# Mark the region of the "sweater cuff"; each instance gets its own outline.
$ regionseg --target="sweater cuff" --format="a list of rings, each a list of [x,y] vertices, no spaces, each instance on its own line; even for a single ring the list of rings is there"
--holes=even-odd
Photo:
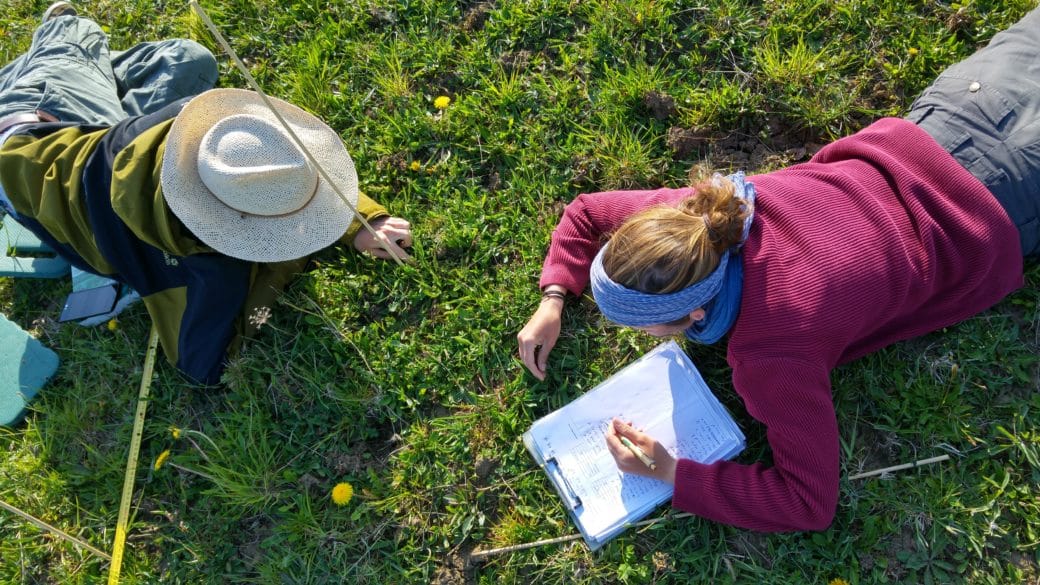
[[[580,297],[585,288],[585,283],[580,283],[575,279],[571,275],[566,269],[549,267],[544,268],[539,281],[539,289],[543,289],[547,286],[552,285],[556,285],[563,286],[567,291],[576,296]]]
[[[389,216],[388,211],[382,206],[362,192],[359,192],[356,208],[359,215],[369,222],[382,217]],[[356,236],[363,227],[360,221],[355,217],[351,224],[339,241],[349,246],[353,246],[353,241]]]
[[[701,516],[705,515],[698,504],[704,502],[704,471],[708,466],[689,459],[679,459],[677,463],[672,503],[673,507],[682,511],[691,513]]]

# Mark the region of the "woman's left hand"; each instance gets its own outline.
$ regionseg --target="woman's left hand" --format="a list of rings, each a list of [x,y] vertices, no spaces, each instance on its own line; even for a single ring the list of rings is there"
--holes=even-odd
[[[384,243],[398,258],[410,261],[411,257],[402,249],[412,246],[412,238],[409,222],[401,218],[393,217],[381,217],[369,223],[376,235],[363,228],[353,240],[353,245],[359,252],[368,253],[381,259],[388,259],[392,257],[384,247]]]
[[[606,440],[610,451],[615,460],[618,467],[622,472],[646,476],[674,485],[677,461],[660,443],[651,437],[619,419],[614,418],[606,434]],[[654,460],[655,469],[651,470],[641,459],[622,443],[621,437],[625,437],[648,456]]]

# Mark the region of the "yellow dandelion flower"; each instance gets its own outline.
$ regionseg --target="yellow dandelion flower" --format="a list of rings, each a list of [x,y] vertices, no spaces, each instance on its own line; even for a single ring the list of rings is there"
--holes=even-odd
[[[157,457],[153,466],[154,471],[158,471],[165,463],[171,454],[170,450],[168,449],[160,453],[158,457]]]
[[[412,161],[410,165],[410,167],[411,171],[416,172],[420,170],[421,170],[421,164],[417,161]]]
[[[119,326],[118,321],[116,318],[111,318],[107,323],[107,329],[110,331],[115,331],[117,330]]]
[[[844,579],[839,577],[840,578],[835,578],[829,581],[827,585],[850,585],[849,582]]]
[[[170,427],[171,437],[172,435],[173,439],[178,440],[181,436],[181,431],[182,430],[177,427]]]
[[[910,57],[916,56],[919,52],[918,48],[912,47],[908,49],[908,53]]]
[[[441,95],[436,98],[433,103],[435,108],[440,110],[444,110],[448,108],[451,102],[451,98],[447,96]]]
[[[351,484],[346,482],[340,482],[331,490],[331,500],[337,505],[341,506],[347,504],[352,499],[353,493],[353,488]]]

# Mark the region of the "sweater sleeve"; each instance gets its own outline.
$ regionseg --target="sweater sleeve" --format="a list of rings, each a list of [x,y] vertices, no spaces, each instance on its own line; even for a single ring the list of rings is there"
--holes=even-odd
[[[552,235],[550,247],[544,263],[539,286],[543,288],[551,284],[563,285],[572,294],[581,295],[589,281],[589,269],[606,236],[633,214],[654,205],[672,203],[694,194],[691,188],[678,189],[661,189],[645,191],[614,191],[580,195],[566,207],[563,216]]]
[[[712,520],[760,531],[823,530],[832,522],[837,505],[839,473],[839,440],[836,418],[831,397],[828,370],[824,365],[788,359],[772,358],[734,365],[733,379],[736,389],[744,398],[749,413],[767,426],[767,438],[773,454],[773,466],[760,463],[745,465],[727,461],[706,465],[687,460],[679,460],[672,506]]]
[[[390,215],[385,208],[374,200],[369,197],[363,192],[359,192],[356,208],[359,214],[368,222],[369,222],[381,217]],[[355,217],[348,229],[340,239],[339,242],[347,245],[352,245],[355,237],[362,228],[361,222]]]

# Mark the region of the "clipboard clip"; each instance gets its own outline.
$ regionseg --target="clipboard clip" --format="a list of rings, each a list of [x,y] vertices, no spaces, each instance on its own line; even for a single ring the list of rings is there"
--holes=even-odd
[[[583,506],[580,498],[571,487],[567,479],[560,470],[558,463],[555,457],[545,460],[545,468],[547,473],[570,511],[574,511]]]

